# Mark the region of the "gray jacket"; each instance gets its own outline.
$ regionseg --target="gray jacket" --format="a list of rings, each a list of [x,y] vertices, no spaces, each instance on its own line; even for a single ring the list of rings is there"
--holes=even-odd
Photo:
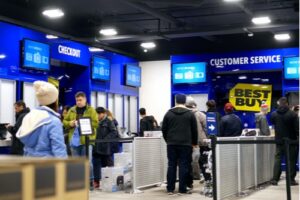
[[[203,141],[208,138],[206,132],[207,132],[206,123],[206,115],[198,110],[197,108],[193,109],[192,110],[193,114],[194,113],[197,123],[198,140],[199,146],[206,146],[205,142]]]
[[[255,113],[255,118],[256,128],[259,129],[259,135],[268,136],[270,135],[270,131],[268,123],[265,115],[261,113],[257,113],[256,115]]]

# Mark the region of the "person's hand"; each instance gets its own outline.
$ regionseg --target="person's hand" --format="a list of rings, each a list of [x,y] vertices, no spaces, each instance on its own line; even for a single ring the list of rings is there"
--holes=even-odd
[[[69,123],[70,127],[75,127],[76,125],[76,120],[74,120]]]

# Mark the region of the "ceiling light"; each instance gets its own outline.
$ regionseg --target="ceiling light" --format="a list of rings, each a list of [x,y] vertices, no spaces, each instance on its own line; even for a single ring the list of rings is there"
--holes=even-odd
[[[268,82],[270,80],[268,79],[261,79],[263,83],[264,82]]]
[[[262,79],[260,78],[254,78],[251,80],[255,80],[256,81]]]
[[[145,48],[146,49],[151,49],[156,47],[156,44],[153,42],[144,42],[146,43],[141,43],[141,47]]]
[[[49,39],[57,39],[58,37],[54,35],[46,35],[46,38]]]
[[[288,33],[284,33],[282,34],[275,34],[274,37],[275,39],[280,41],[289,40],[291,38],[289,34]]]
[[[48,17],[53,19],[62,17],[63,15],[64,17],[64,12],[60,9],[48,9],[50,10],[45,10],[41,13],[44,15]]]
[[[144,49],[144,52],[147,53],[149,51],[146,49]]]
[[[231,71],[235,71],[233,72],[239,71],[239,69],[235,69]]]
[[[4,54],[0,54],[0,59],[5,59],[6,57],[6,55]]]
[[[243,80],[247,79],[247,76],[239,76],[238,79]]]
[[[93,47],[89,47],[89,51],[92,52],[101,52],[105,50],[99,48]]]
[[[218,79],[222,77],[220,76],[215,77],[218,78]]]
[[[102,29],[98,32],[101,34],[105,36],[113,36],[118,34],[116,30],[112,28],[107,28],[109,29]]]
[[[248,37],[253,37],[254,35],[254,33],[248,33]]]
[[[257,25],[260,25],[267,24],[271,23],[271,19],[270,18],[266,16],[267,17],[260,17],[252,18],[252,22]]]
[[[226,2],[231,2],[229,3],[234,2],[238,2],[242,0],[223,0]]]

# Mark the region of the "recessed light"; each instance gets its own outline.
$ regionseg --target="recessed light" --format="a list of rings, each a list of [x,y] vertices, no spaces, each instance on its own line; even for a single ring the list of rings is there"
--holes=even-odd
[[[46,35],[46,38],[49,39],[57,39],[58,37],[54,35]]]
[[[106,29],[102,29],[98,32],[101,34],[105,36],[113,36],[118,34],[119,33],[115,30],[117,29],[112,28],[108,28]]]
[[[226,2],[231,2],[229,3],[234,2],[238,2],[242,0],[223,0]]]
[[[62,17],[64,16],[64,12],[60,9],[47,9],[49,10],[45,10],[41,13],[44,15],[48,17],[53,19]]]
[[[0,54],[0,59],[5,59],[6,57],[6,55],[4,54]]]
[[[248,33],[248,37],[253,37],[254,35],[254,33]]]
[[[144,52],[147,53],[149,51],[146,49],[144,49]]]
[[[267,16],[263,17],[258,17],[252,18],[252,22],[257,25],[260,25],[267,24],[271,23],[271,19]]]
[[[247,79],[247,76],[239,76],[238,79],[243,80]]]
[[[281,34],[275,34],[274,37],[276,40],[282,41],[289,40],[291,38],[289,34],[287,33],[283,33]]]
[[[215,77],[218,79],[222,77],[220,76]]]
[[[251,79],[256,81],[262,79],[260,78],[253,78]]]
[[[146,49],[151,49],[156,47],[156,44],[153,42],[143,42],[145,43],[141,43],[141,47],[145,48]]]
[[[92,52],[101,52],[105,50],[99,48],[93,47],[89,47],[89,51]]]
[[[261,79],[262,82],[269,82],[269,79]]]

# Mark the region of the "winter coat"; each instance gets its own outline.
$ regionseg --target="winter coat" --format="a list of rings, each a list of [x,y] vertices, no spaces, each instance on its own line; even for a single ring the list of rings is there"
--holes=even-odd
[[[168,111],[165,115],[163,121],[162,128],[163,136],[168,146],[169,145],[182,145],[187,146],[198,145],[198,141],[197,122],[194,113],[192,112],[188,109],[182,106],[176,106]]]
[[[198,144],[201,146],[206,146],[204,140],[208,138],[207,136],[206,121],[206,115],[202,112],[201,112],[197,109],[193,109],[192,112],[194,113],[197,123],[198,140]]]
[[[298,117],[296,113],[290,110],[288,106],[281,106],[275,111],[271,114],[271,121],[274,126],[275,132],[275,139],[277,140],[281,140],[285,137],[294,140],[298,139],[299,135],[299,122]]]
[[[268,123],[265,115],[261,113],[257,113],[256,112],[255,117],[256,128],[259,129],[259,135],[265,136],[269,136],[270,135],[270,131]]]
[[[23,110],[16,114],[16,122],[14,126],[9,126],[7,130],[12,136],[12,140],[11,153],[17,155],[23,155],[24,152],[23,151],[24,146],[22,142],[16,137],[16,134],[22,124],[23,119],[30,111],[30,109],[28,108],[24,108]]]
[[[94,108],[90,107],[92,106],[87,105],[86,108],[85,113],[84,111],[83,117],[90,117],[91,119],[92,126],[93,130],[93,134],[89,136],[90,141],[91,140],[95,140],[96,136],[96,130],[98,126],[98,117],[97,113]],[[63,123],[65,129],[69,130],[68,134],[69,140],[70,142],[72,139],[72,137],[74,133],[75,127],[71,127],[70,124],[70,122],[77,119],[76,106],[74,106],[68,111],[67,116],[64,118]],[[81,135],[80,140],[81,145],[84,145],[85,143],[85,137]]]
[[[222,137],[231,137],[240,136],[242,132],[242,123],[239,117],[236,115],[232,113],[231,113],[222,117],[220,123],[220,127],[219,136]]]
[[[118,132],[115,126],[113,121],[106,117],[101,121],[100,120],[99,125],[97,129],[96,139],[117,139],[118,137]],[[112,155],[112,154],[117,152],[116,148],[118,148],[118,147],[118,143],[96,143],[95,146],[94,150],[94,154],[105,155]],[[113,146],[116,145],[117,145],[117,146]]]
[[[64,158],[67,157],[67,153],[66,148],[64,141],[62,125],[61,123],[59,114],[55,112],[51,109],[45,106],[42,106],[32,111],[24,117],[22,124],[16,135],[21,141],[24,145],[24,156],[41,157],[60,157]]]
[[[140,131],[139,136],[143,137],[144,135],[144,131],[151,131],[155,130],[155,126],[157,123],[154,117],[152,116],[147,116],[143,117],[140,121]]]

